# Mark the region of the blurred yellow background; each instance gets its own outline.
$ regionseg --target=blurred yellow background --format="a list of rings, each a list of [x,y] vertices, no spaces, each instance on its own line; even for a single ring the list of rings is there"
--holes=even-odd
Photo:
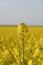
[[[41,26],[28,26],[23,23],[21,24],[20,24],[16,26],[0,26],[0,65],[43,65],[43,27]]]

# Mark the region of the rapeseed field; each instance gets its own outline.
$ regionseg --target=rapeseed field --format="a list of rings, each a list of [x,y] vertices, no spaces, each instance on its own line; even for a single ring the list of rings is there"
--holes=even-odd
[[[28,26],[23,23],[20,24],[16,26],[0,26],[0,65],[43,65],[43,27],[39,26]]]

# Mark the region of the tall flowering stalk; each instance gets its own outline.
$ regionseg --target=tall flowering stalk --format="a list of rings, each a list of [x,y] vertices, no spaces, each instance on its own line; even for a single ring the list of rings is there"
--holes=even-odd
[[[22,65],[24,65],[24,46],[26,38],[27,27],[26,26],[24,23],[20,23],[22,24],[19,24],[18,29],[18,44],[20,49],[19,49],[21,57],[21,61]]]

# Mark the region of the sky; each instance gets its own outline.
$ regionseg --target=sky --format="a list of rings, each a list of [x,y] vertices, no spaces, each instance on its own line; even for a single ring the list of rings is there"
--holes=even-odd
[[[43,25],[43,0],[0,0],[0,25],[18,25],[20,23],[24,23],[28,25]]]

